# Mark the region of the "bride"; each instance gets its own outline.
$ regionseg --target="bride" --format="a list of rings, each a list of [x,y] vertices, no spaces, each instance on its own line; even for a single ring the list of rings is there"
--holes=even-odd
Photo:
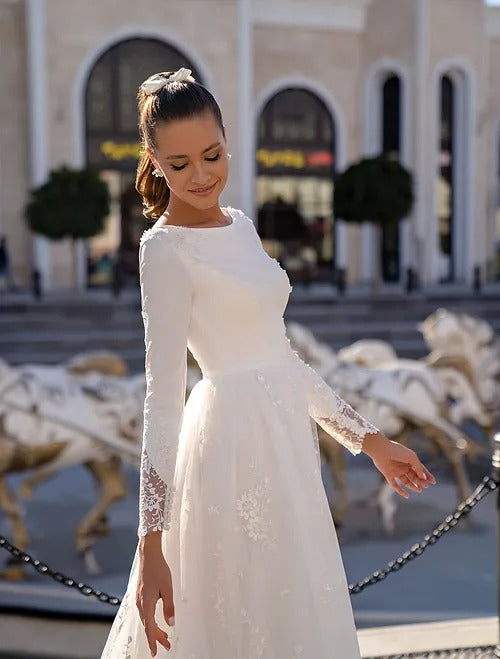
[[[364,451],[396,492],[407,499],[409,489],[417,493],[437,481],[412,450],[390,440],[338,396],[315,371],[294,352],[286,335],[283,315],[291,289],[287,273],[264,250],[252,220],[238,209],[218,205],[229,173],[226,134],[219,106],[210,92],[193,79],[188,69],[154,74],[141,85],[138,96],[140,130],[144,147],[137,171],[136,186],[143,199],[145,217],[156,221],[142,236],[139,249],[142,313],[144,324],[146,389],[140,484],[138,542],[125,595],[111,628],[101,659],[143,659],[148,655],[189,659],[361,659],[342,556],[321,477],[316,422],[355,456]],[[196,359],[204,375],[185,400],[187,347]]]

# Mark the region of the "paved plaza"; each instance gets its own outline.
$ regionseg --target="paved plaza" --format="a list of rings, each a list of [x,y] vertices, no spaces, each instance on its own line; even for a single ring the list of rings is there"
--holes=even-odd
[[[415,560],[409,563],[398,573],[389,574],[385,580],[351,596],[358,628],[374,626],[494,615],[496,611],[496,493],[491,493],[470,512],[468,527],[461,522]],[[75,526],[95,500],[94,487],[90,474],[82,468],[70,468],[39,488],[33,500],[24,502],[31,540],[28,551],[51,567],[108,593],[121,597],[125,589],[136,542],[138,475],[132,468],[125,467],[130,493],[126,499],[114,505],[110,512],[111,534],[96,541],[95,555],[103,573],[94,575],[87,574],[75,551],[73,537]],[[435,463],[418,454],[436,476],[438,483],[419,494],[412,494],[407,501],[397,495],[396,529],[392,537],[383,534],[377,510],[366,501],[377,481],[378,474],[367,455],[348,456],[348,483],[350,507],[345,524],[337,531],[349,585],[355,583],[399,556],[440,523],[456,506],[456,491],[447,467],[441,460]],[[37,610],[81,614],[108,618],[114,614],[111,606],[56,583],[27,566],[26,580],[20,583],[0,582],[0,606],[10,608],[25,607]],[[489,470],[487,460],[468,469],[474,487]],[[327,470],[323,467],[323,479],[331,501],[335,497]],[[3,517],[0,521],[0,533],[11,536]],[[21,477],[11,476],[9,481],[14,488]],[[5,551],[0,554],[1,565],[8,555]]]

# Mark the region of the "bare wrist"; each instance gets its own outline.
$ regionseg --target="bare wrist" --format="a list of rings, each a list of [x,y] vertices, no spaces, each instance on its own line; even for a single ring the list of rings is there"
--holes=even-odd
[[[390,441],[383,433],[379,432],[377,433],[368,433],[363,439],[362,447],[362,451],[368,455],[373,458],[374,456],[387,449]]]
[[[142,557],[147,554],[157,554],[162,552],[162,531],[152,531],[147,534],[140,537],[139,542],[139,553]]]

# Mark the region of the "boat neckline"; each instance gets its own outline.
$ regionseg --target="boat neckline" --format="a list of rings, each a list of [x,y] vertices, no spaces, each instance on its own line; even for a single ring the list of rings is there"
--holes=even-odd
[[[227,211],[232,221],[228,224],[220,226],[206,227],[191,227],[183,225],[166,224],[162,225],[154,225],[150,228],[155,229],[172,229],[170,228],[185,230],[201,231],[216,230],[220,230],[227,229],[231,227],[235,224],[235,215],[233,215],[233,209],[228,206],[224,207]]]

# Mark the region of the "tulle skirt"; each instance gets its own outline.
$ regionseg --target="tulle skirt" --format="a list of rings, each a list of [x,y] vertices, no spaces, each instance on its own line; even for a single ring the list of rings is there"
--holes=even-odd
[[[171,529],[162,533],[163,551],[172,573],[175,614],[175,627],[165,624],[161,601],[157,602],[156,621],[168,633],[172,646],[169,651],[158,643],[157,659],[361,659],[344,567],[322,480],[316,431],[309,416],[306,391],[293,363],[206,374],[193,388],[185,406],[176,467]],[[139,560],[136,550],[126,591],[111,628],[101,659],[145,659],[151,655],[135,602]]]

